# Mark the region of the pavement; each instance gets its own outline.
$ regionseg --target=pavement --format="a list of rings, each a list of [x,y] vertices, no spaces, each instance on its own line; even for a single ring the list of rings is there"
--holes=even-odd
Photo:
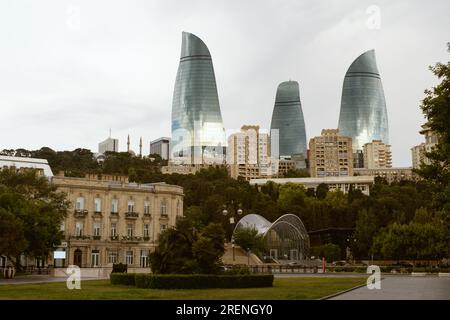
[[[409,275],[400,276],[382,275],[381,287],[380,291],[376,289],[370,290],[365,286],[358,288],[330,298],[329,300],[450,300],[450,277],[426,276],[417,277]]]
[[[47,275],[29,275],[25,276],[18,276],[12,279],[6,279],[0,278],[0,286],[3,285],[10,284],[14,285],[15,284],[34,284],[45,283],[62,282],[66,282],[68,278],[64,277],[54,277]],[[82,277],[81,279],[82,281],[97,280],[103,280],[99,278],[86,277]]]

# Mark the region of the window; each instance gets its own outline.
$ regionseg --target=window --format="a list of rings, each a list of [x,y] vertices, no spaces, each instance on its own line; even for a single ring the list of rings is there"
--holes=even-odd
[[[75,209],[78,210],[84,210],[84,198],[82,197],[78,197],[76,200],[76,204]]]
[[[83,234],[83,223],[81,222],[76,222],[76,236],[82,236]]]
[[[92,250],[91,259],[91,266],[94,267],[98,267],[99,265],[99,250]]]
[[[61,222],[60,227],[60,231],[63,232],[65,231],[65,222],[63,222],[65,221]]]
[[[143,236],[146,238],[149,238],[149,224],[144,224]]]
[[[109,253],[108,262],[114,264],[118,262],[118,256],[117,252],[111,252]]]
[[[160,226],[160,231],[163,231],[167,229],[167,225],[163,224]]]
[[[130,224],[127,224],[127,235],[129,238],[133,237],[133,231],[134,227],[132,223],[128,223]]]
[[[117,227],[116,223],[111,223],[111,236],[113,237],[117,236]]]
[[[134,213],[134,201],[130,200],[128,202],[128,212],[132,213],[133,211]]]
[[[146,268],[144,267],[149,267],[149,250],[141,250],[141,267]]]
[[[176,213],[177,216],[180,215],[180,202],[181,201],[177,200]]]
[[[165,199],[161,201],[160,214],[160,215],[164,216],[162,215],[167,215],[167,203],[166,199]]]
[[[144,214],[150,214],[150,202],[148,201],[144,201]]]
[[[126,251],[126,263],[127,265],[131,265],[133,264],[133,260],[134,256],[133,255],[133,251]]]
[[[94,211],[97,212],[101,212],[101,199],[99,198],[95,198],[94,201]]]
[[[100,236],[101,224],[99,223],[94,223],[94,236]]]
[[[118,199],[112,199],[111,204],[111,212],[113,213],[117,213],[118,211]]]

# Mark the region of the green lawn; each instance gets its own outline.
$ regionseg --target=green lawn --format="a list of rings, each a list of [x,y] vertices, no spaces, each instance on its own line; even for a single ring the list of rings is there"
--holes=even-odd
[[[68,290],[65,282],[57,283],[10,285],[0,285],[0,299],[201,299],[216,299],[220,300],[233,299],[260,299],[264,300],[283,299],[316,299],[366,283],[366,278],[322,278],[314,277],[308,278],[302,277],[300,278],[275,278],[274,286],[270,288],[228,289],[165,290],[147,289],[141,289],[131,286],[126,286],[110,285],[109,280],[87,281],[82,281],[80,290]]]

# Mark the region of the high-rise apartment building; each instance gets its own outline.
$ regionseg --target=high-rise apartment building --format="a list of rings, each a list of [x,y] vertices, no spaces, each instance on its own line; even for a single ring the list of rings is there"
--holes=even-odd
[[[247,180],[271,173],[270,158],[270,142],[269,135],[265,133],[261,133],[258,125],[243,125],[240,132],[230,135],[228,139],[228,145],[227,162],[229,166],[231,177],[236,178],[239,176],[243,177]]]
[[[310,153],[310,173],[311,177],[344,176],[353,176],[353,161],[352,138],[347,136],[340,135],[338,129],[323,129],[321,135],[310,139],[309,145]]]
[[[392,166],[392,156],[390,146],[384,143],[380,140],[375,140],[371,142],[364,144],[363,148],[364,160],[364,168],[368,169],[372,169],[391,168]]]
[[[205,43],[199,38],[191,33],[182,32],[182,44],[180,61],[175,84],[172,107],[172,122],[171,153],[170,157],[173,163],[182,165],[205,164],[221,164],[225,163],[226,147],[226,137],[221,114],[213,65],[211,55]]]
[[[303,157],[303,161],[299,163],[300,168],[306,168],[305,162],[307,150],[305,123],[300,99],[299,86],[298,82],[294,81],[287,81],[280,84],[277,89],[275,103],[272,116],[271,125],[271,154],[273,158],[284,159],[290,159],[294,155]]]
[[[388,119],[385,98],[380,75],[376,64],[375,51],[371,50],[359,56],[351,65],[345,75],[342,92],[340,115],[338,127],[339,131],[342,135],[351,137],[353,142],[353,151],[362,150],[365,143],[369,143],[375,140],[380,140],[389,145],[389,138]]]
[[[427,165],[431,164],[430,159],[425,154],[431,152],[436,145],[438,141],[438,137],[430,128],[428,124],[424,124],[420,132],[425,138],[425,142],[411,148],[412,156],[412,160],[413,168],[417,169],[423,164]]]

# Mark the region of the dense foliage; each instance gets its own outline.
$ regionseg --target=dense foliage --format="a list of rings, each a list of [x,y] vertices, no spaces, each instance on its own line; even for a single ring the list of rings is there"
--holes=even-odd
[[[19,173],[11,169],[0,170],[0,252],[16,262],[16,268],[21,269],[19,257],[22,253],[29,256],[46,258],[47,256],[62,239],[61,224],[65,216],[68,205],[64,194],[57,192],[55,187],[51,185],[47,179],[37,176],[35,171],[31,170]]]

